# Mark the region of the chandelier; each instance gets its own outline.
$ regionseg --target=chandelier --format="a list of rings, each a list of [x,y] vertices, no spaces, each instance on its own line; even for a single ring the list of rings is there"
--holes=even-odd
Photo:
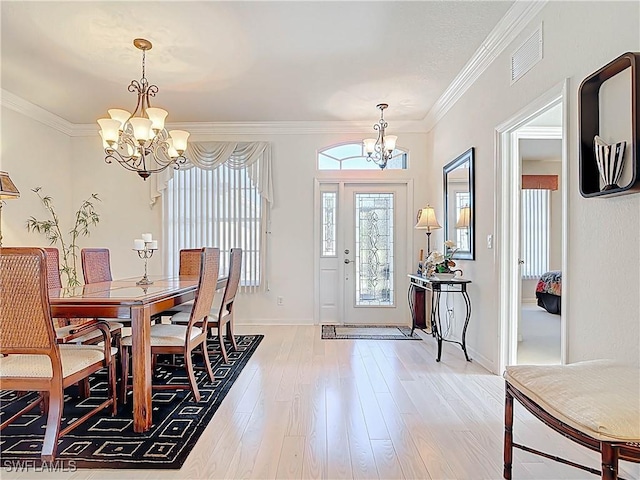
[[[369,138],[363,140],[364,149],[367,154],[367,160],[375,163],[383,170],[387,165],[388,160],[392,157],[392,153],[396,146],[397,136],[389,135],[385,137],[385,131],[389,124],[383,118],[385,108],[388,108],[388,104],[381,103],[376,106],[380,111],[380,119],[377,123],[373,125],[374,130],[378,130],[378,135],[377,139]]]
[[[97,120],[101,128],[100,134],[102,138],[106,156],[105,161],[110,164],[114,159],[128,170],[135,172],[145,180],[153,173],[161,172],[171,165],[176,169],[187,160],[184,154],[187,147],[188,132],[181,130],[172,130],[168,132],[163,126],[168,112],[160,108],[151,107],[150,97],[155,97],[158,91],[158,86],[149,84],[145,76],[145,53],[152,48],[151,41],[139,38],[133,41],[134,46],[142,51],[142,78],[138,81],[133,79],[128,87],[128,92],[137,93],[137,104],[133,113],[117,108],[107,110],[110,117]]]

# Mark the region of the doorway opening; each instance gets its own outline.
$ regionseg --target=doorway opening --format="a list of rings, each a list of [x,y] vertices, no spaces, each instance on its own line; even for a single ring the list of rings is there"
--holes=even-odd
[[[565,363],[566,359],[567,225],[568,173],[567,152],[567,84],[565,80],[496,129],[496,168],[499,191],[497,214],[500,308],[500,372],[508,365],[523,363],[544,364]]]

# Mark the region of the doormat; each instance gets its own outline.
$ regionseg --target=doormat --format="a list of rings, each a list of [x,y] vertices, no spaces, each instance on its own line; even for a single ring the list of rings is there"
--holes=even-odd
[[[398,326],[360,325],[322,325],[322,339],[361,339],[384,340],[422,340],[415,332],[412,335],[410,327]]]
[[[40,458],[46,418],[40,415],[38,406],[3,429],[0,446],[3,465],[27,465],[36,469],[54,465],[58,468],[61,464],[68,468],[131,469],[179,469],[239,375],[262,340],[264,335],[236,335],[238,351],[233,351],[227,346],[229,364],[224,364],[217,341],[207,342],[215,381],[211,383],[205,370],[195,370],[201,397],[201,402],[195,402],[190,390],[155,390],[152,395],[152,427],[148,432],[136,434],[133,430],[132,407],[132,392],[129,392],[128,403],[123,406],[119,400],[118,414],[113,418],[106,409],[96,414],[74,430],[60,438],[54,463],[42,465]],[[77,397],[72,386],[66,390],[62,422],[62,428],[82,415],[87,408],[107,398],[106,372],[102,371],[91,377],[91,396],[83,401]],[[36,400],[35,392],[20,396],[14,391],[0,391],[0,411],[2,419],[8,418],[27,403]],[[153,378],[153,383],[188,383],[185,368],[158,363]],[[202,366],[202,357],[196,351],[193,355],[194,367]]]

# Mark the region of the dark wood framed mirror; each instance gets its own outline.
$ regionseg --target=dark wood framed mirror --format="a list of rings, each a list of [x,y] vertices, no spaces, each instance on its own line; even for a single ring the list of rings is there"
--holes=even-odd
[[[474,188],[474,148],[472,147],[443,167],[444,217],[444,240],[452,240],[458,249],[452,257],[455,259],[475,260],[475,231]]]

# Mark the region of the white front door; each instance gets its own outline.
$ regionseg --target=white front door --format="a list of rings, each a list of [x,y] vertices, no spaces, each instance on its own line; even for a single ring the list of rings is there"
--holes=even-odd
[[[317,310],[319,323],[393,325],[404,325],[411,321],[407,301],[407,237],[408,233],[407,216],[407,185],[403,183],[392,184],[380,183],[321,184],[319,192],[320,249],[318,267],[318,283]]]

